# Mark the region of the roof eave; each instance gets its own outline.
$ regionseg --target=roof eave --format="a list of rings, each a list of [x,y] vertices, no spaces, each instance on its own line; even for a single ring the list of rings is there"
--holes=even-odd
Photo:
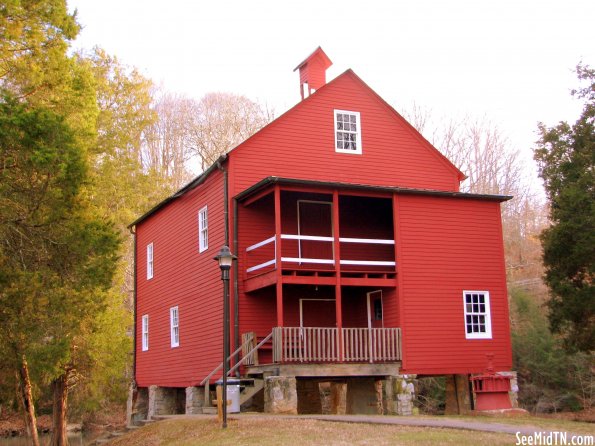
[[[193,189],[204,182],[214,170],[218,168],[227,158],[227,154],[223,154],[210,166],[202,173],[173,194],[161,201],[155,206],[131,223],[126,227],[129,229],[139,224],[174,200],[183,195],[188,191]]]
[[[417,189],[392,186],[379,186],[360,184],[318,181],[276,177],[277,176],[269,176],[249,187],[234,197],[239,201],[246,199],[251,195],[271,185],[277,184],[282,185],[299,185],[322,188],[332,188],[350,190],[365,190],[373,192],[380,192],[393,193],[407,195],[420,195],[455,198],[462,199],[472,199],[490,201],[504,202],[513,198],[513,196],[501,195],[481,194],[424,189]]]

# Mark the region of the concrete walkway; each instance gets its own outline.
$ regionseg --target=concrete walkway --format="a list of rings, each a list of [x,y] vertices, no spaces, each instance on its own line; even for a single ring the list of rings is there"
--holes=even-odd
[[[306,415],[274,415],[259,413],[244,413],[240,414],[229,414],[228,419],[248,419],[310,419],[333,422],[363,423],[423,427],[457,429],[510,434],[514,435],[518,433],[524,436],[533,435],[538,432],[545,436],[551,432],[567,432],[569,438],[573,435],[586,435],[562,431],[552,431],[547,428],[529,425],[519,425],[469,420],[419,416],[408,417],[404,416],[374,415],[318,415],[314,414]],[[183,418],[217,418],[213,415],[173,415],[156,417],[156,419]]]

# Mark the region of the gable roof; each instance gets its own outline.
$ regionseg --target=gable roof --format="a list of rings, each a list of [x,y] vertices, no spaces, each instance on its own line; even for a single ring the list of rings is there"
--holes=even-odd
[[[162,201],[138,218],[127,227],[130,228],[137,225],[179,197],[203,183],[214,170],[219,167],[235,152],[244,148],[248,142],[262,133],[267,131],[267,129],[277,124],[294,111],[298,109],[316,98],[319,93],[328,88],[345,76],[349,76],[362,86],[365,90],[380,102],[389,112],[398,121],[405,124],[411,133],[421,144],[450,169],[454,171],[460,181],[468,178],[454,164],[439,151],[416,129],[400,114],[368,85],[351,69],[347,70],[326,84],[321,87],[315,92],[306,98],[302,100],[242,142],[220,157],[208,168],[194,179],[173,194]],[[297,69],[305,63],[320,50],[324,54],[320,47],[296,68]],[[405,190],[407,188],[401,188],[396,187],[392,189]]]

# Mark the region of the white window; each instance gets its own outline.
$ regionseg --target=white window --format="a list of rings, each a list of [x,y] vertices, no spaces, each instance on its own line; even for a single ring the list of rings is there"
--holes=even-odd
[[[362,154],[361,134],[360,117],[360,113],[358,112],[335,110],[335,146],[336,152],[345,153],[358,154]]]
[[[147,279],[152,279],[153,277],[154,270],[153,251],[153,243],[151,243],[147,245]]]
[[[199,252],[202,252],[208,249],[208,216],[207,207],[205,206],[200,210],[198,214],[199,234]]]
[[[170,308],[170,321],[171,343],[171,347],[179,347],[179,315],[178,306],[174,307]]]
[[[149,316],[147,315],[143,315],[142,318],[142,351],[147,351],[149,348]]]
[[[492,339],[489,293],[489,291],[463,291],[464,304],[465,324],[466,339]]]

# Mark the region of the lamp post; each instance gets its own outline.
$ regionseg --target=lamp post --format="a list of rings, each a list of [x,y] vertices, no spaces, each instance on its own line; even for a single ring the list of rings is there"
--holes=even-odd
[[[213,259],[218,261],[219,266],[221,270],[221,279],[223,282],[223,365],[222,388],[222,413],[223,417],[222,428],[227,428],[227,376],[229,368],[229,287],[230,271],[233,261],[238,258],[233,255],[227,245],[223,245],[216,257]]]

